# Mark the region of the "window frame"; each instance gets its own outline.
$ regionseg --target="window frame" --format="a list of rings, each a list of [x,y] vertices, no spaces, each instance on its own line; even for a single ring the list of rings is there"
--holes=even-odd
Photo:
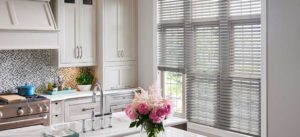
[[[257,17],[260,19],[261,25],[261,74],[261,78],[260,76],[261,82],[261,94],[260,92],[261,98],[261,137],[267,137],[267,86],[267,71],[266,73],[267,67],[266,63],[267,55],[267,36],[266,38],[267,32],[267,27],[266,29],[267,22],[267,18],[266,14],[267,8],[267,2],[266,0],[262,0],[261,3],[261,15]],[[188,123],[188,128],[191,127],[191,129],[195,131],[204,132],[216,135],[227,137],[249,137],[249,136],[225,130],[212,127],[210,127],[193,123]],[[241,17],[236,17],[238,16],[231,18],[230,20],[234,21],[240,19],[244,19]],[[154,0],[154,5],[156,4],[158,0]],[[157,10],[156,6],[155,6],[154,7],[154,10]],[[160,83],[163,85],[162,80]],[[253,14],[249,16],[253,17]],[[161,76],[160,72],[158,74]],[[157,16],[157,14],[154,15]],[[184,92],[186,92],[185,89]]]

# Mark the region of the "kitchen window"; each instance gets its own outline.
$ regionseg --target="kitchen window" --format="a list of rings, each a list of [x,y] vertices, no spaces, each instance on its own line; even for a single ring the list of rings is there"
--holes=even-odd
[[[174,107],[174,115],[180,117],[185,117],[185,113],[184,115],[185,110],[185,106],[184,81],[185,75],[181,73],[168,71],[162,71],[161,74],[161,85],[162,83],[163,96],[172,100]]]
[[[186,93],[186,103],[183,96],[182,101],[186,110],[187,119],[191,122],[220,129],[226,130],[253,136],[260,136],[260,125],[261,121],[260,116],[260,106],[261,100],[260,96],[261,66],[261,24],[260,20],[261,8],[261,0],[158,0],[157,4],[158,10],[158,64],[158,68],[162,72],[162,84],[165,93],[177,97],[170,93],[176,93],[180,90],[165,89],[174,86],[174,81],[168,79],[168,75],[173,73],[184,76],[182,83],[184,83],[182,94]]]

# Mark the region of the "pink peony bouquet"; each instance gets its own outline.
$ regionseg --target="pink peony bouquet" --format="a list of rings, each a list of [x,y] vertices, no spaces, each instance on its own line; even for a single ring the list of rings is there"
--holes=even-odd
[[[171,115],[173,106],[170,100],[162,98],[159,94],[160,94],[159,89],[157,85],[152,85],[149,89],[148,94],[147,92],[142,90],[141,93],[137,93],[132,103],[128,105],[127,106],[125,110],[126,115],[133,121],[131,123],[129,128],[142,126],[142,127],[146,132],[148,137],[156,137],[160,133],[158,132],[164,131],[163,121]]]

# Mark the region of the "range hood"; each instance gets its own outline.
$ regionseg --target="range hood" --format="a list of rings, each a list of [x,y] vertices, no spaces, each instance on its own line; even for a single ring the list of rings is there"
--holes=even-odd
[[[9,49],[58,49],[58,42],[59,36],[57,28],[49,2],[51,0],[0,0],[0,50]]]

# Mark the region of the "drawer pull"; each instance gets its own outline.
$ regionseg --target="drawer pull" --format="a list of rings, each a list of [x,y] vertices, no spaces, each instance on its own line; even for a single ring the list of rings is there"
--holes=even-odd
[[[94,108],[83,108],[82,111],[94,110]]]

